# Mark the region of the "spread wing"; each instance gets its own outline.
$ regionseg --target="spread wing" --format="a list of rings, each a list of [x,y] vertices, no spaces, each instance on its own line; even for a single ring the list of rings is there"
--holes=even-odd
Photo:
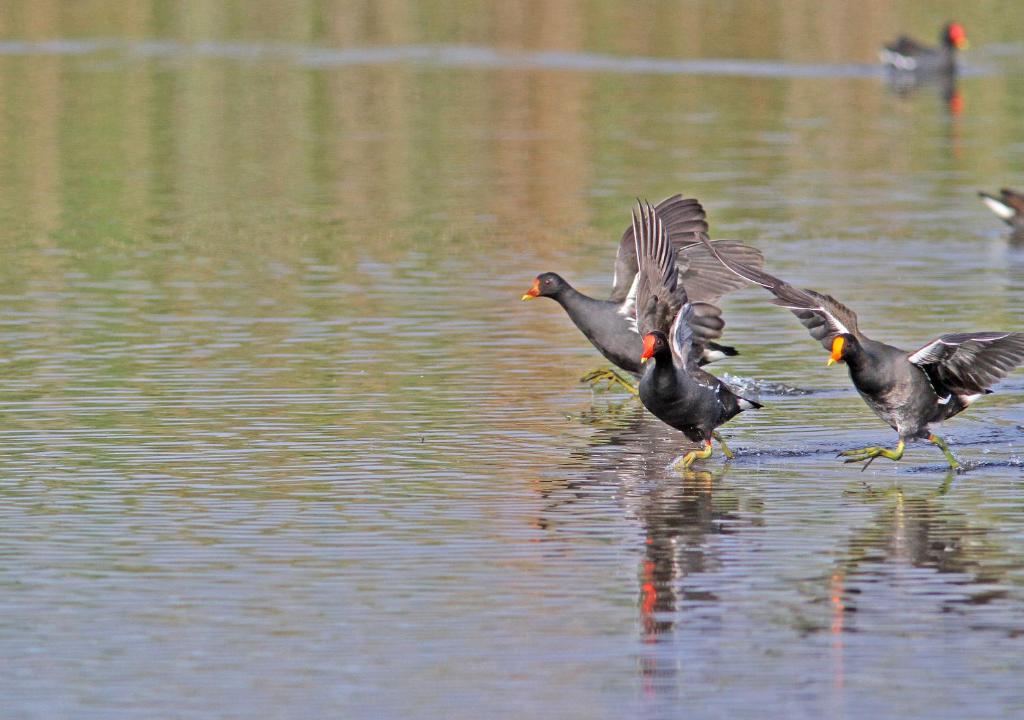
[[[959,394],[983,393],[1017,367],[1024,362],[1024,333],[1014,332],[979,332],[950,334],[943,335],[910,355],[909,360],[927,371],[948,389]]]
[[[676,252],[670,241],[657,211],[648,204],[638,201],[638,207],[633,211],[632,220],[633,234],[635,238],[635,254],[638,259],[639,273],[636,294],[636,309],[638,330],[641,336],[656,330],[669,334],[673,322],[679,310],[686,302],[685,290],[677,283]]]
[[[721,311],[717,306],[702,302],[686,303],[675,318],[669,338],[673,351],[678,358],[685,358],[698,366],[706,347],[714,341],[722,337],[725,324]]]
[[[691,302],[703,302],[714,303],[727,293],[740,289],[748,284],[745,280],[721,264],[703,242],[695,241],[678,248],[679,282],[682,283]],[[759,269],[763,266],[764,257],[758,249],[740,242],[732,241],[714,241],[713,245],[718,254],[730,261],[750,268]]]
[[[638,328],[642,336],[656,329],[667,334],[676,362],[698,364],[706,345],[720,338],[725,324],[718,307],[704,302],[689,303],[685,290],[679,282],[675,250],[655,210],[649,204],[639,202],[633,216],[634,234],[636,238],[636,252],[639,262],[639,278],[636,297]]]
[[[694,232],[708,232],[708,225],[705,218],[705,212],[698,200],[675,195],[659,203],[655,209],[664,226],[670,242],[675,246],[692,245],[694,240]],[[622,302],[626,299],[634,282],[638,268],[634,227],[632,223],[622,235],[616,258],[612,292],[609,299],[616,302]]]
[[[830,296],[811,290],[797,288],[765,272],[739,264],[716,252],[715,245],[702,234],[700,238],[722,264],[748,282],[759,285],[770,291],[775,297],[774,304],[789,309],[808,330],[811,336],[829,350],[836,335],[843,334],[851,334],[859,338],[863,337],[858,329],[856,314],[849,308]]]

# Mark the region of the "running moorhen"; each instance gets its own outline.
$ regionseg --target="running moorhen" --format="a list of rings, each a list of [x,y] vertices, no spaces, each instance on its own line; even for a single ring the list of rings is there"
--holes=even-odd
[[[869,407],[898,433],[898,443],[893,450],[875,446],[840,452],[846,463],[864,462],[864,469],[879,456],[899,461],[907,441],[926,439],[941,449],[952,470],[962,469],[945,442],[930,430],[929,425],[955,416],[984,394],[992,393],[989,388],[1024,362],[1024,332],[981,332],[945,334],[912,353],[866,337],[858,328],[856,313],[831,296],[795,287],[758,269],[749,268],[718,254],[723,264],[744,279],[767,289],[775,296],[773,303],[790,310],[830,354],[827,365],[845,361],[854,386]],[[707,243],[709,250],[714,253],[714,245]]]
[[[680,431],[692,441],[701,443],[701,449],[686,453],[677,463],[686,469],[697,459],[707,459],[712,453],[712,438],[717,439],[727,459],[734,457],[716,429],[744,410],[762,407],[759,403],[740,396],[720,380],[700,368],[700,361],[708,343],[721,337],[724,325],[719,308],[707,302],[690,301],[684,286],[679,280],[675,249],[669,239],[657,210],[649,205],[638,201],[638,210],[633,212],[633,229],[639,266],[639,279],[636,295],[637,324],[643,339],[642,361],[646,363],[638,385],[640,398],[645,407],[663,422]]]

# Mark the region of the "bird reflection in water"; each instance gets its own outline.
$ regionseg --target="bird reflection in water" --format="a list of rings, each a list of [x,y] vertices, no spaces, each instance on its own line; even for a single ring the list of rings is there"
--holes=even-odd
[[[873,590],[888,591],[904,582],[914,582],[916,590],[924,582],[935,583],[933,597],[941,598],[941,613],[955,612],[969,605],[982,605],[1007,595],[1007,590],[1002,587],[1007,569],[1013,562],[1012,555],[988,533],[988,529],[974,518],[949,508],[941,499],[951,488],[956,474],[949,472],[939,486],[927,494],[911,496],[898,487],[881,492],[866,485],[862,491],[848,494],[878,507],[870,524],[852,536],[835,567],[830,581],[832,606],[838,613],[832,623],[833,631],[854,631],[855,613],[873,600]],[[933,576],[903,575],[900,568],[931,569],[937,573]]]
[[[958,76],[956,72],[921,77],[914,74],[888,71],[886,75],[886,88],[893,94],[902,99],[909,99],[915,96],[919,91],[923,92],[927,89],[932,89],[937,92],[943,107],[949,115],[954,117],[962,114],[965,108],[965,101],[963,95],[958,87]]]
[[[724,563],[710,536],[734,534],[743,528],[762,524],[760,518],[745,511],[749,502],[724,482],[729,467],[727,463],[715,472],[704,470],[688,470],[681,479],[674,472],[655,466],[650,469],[656,474],[647,493],[633,499],[633,511],[645,530],[644,551],[639,570],[639,624],[642,643],[651,649],[640,654],[639,667],[646,693],[656,694],[659,683],[675,675],[681,658],[677,649],[659,653],[657,644],[672,643],[677,624],[685,621],[685,612],[717,604],[719,598],[715,592],[688,581],[703,573],[719,571]]]

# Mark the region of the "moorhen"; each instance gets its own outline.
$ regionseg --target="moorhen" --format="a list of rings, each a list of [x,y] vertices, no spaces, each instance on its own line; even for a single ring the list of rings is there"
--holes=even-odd
[[[572,321],[602,355],[616,366],[637,377],[640,372],[640,357],[643,347],[636,325],[635,303],[637,263],[634,229],[630,224],[621,237],[616,258],[611,295],[607,301],[593,298],[579,292],[557,273],[549,272],[539,275],[522,298],[549,297],[561,304]],[[694,235],[708,230],[704,209],[697,200],[676,195],[661,202],[656,209],[676,253],[680,282],[692,299],[712,302],[729,292],[744,286],[745,282],[722,267]],[[757,249],[739,242],[717,240],[713,244],[720,254],[752,267],[761,267],[764,258]],[[618,384],[635,395],[637,391],[630,379],[610,368],[589,372],[580,379],[584,382]],[[738,353],[734,348],[708,341],[699,362],[705,364]]]
[[[675,248],[669,239],[657,210],[649,205],[638,201],[638,208],[633,214],[633,233],[636,239],[636,253],[639,263],[639,279],[636,295],[637,324],[643,339],[642,361],[646,364],[638,384],[639,396],[644,406],[663,422],[680,431],[690,440],[701,443],[701,449],[686,453],[677,463],[687,469],[696,459],[707,459],[712,453],[712,438],[718,441],[727,459],[734,457],[716,429],[744,410],[761,407],[760,403],[740,396],[719,379],[700,368],[700,361],[708,343],[721,337],[724,325],[719,308],[709,303],[689,300],[685,286],[679,281]]]
[[[941,449],[952,471],[961,467],[943,440],[928,427],[957,415],[981,396],[992,392],[990,387],[1024,362],[1024,332],[980,332],[945,334],[912,353],[866,337],[858,328],[856,313],[831,296],[795,287],[758,269],[748,268],[724,256],[716,255],[723,264],[744,279],[767,289],[775,296],[773,303],[790,310],[830,354],[827,365],[845,361],[854,386],[869,407],[898,433],[899,439],[894,450],[875,446],[840,452],[846,463],[864,462],[864,469],[879,456],[899,461],[907,441],[926,439]],[[707,243],[709,250],[714,253],[714,245]]]
[[[962,26],[956,23],[947,23],[941,30],[939,47],[926,46],[907,36],[901,36],[892,43],[885,46],[880,50],[879,57],[884,66],[895,72],[910,73],[921,76],[929,75],[950,74],[956,72],[956,55],[958,50],[966,49],[968,45],[967,37]]]

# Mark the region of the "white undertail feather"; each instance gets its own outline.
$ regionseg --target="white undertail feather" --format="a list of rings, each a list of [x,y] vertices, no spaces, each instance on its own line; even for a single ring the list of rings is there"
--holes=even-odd
[[[992,197],[983,194],[982,200],[989,208],[994,213],[1000,218],[1004,220],[1008,220],[1014,217],[1016,213],[1015,213],[1014,209]]]
[[[977,393],[972,395],[960,396],[961,402],[963,402],[964,406],[968,406],[978,399],[984,395],[984,393]]]
[[[892,51],[887,48],[883,48],[879,53],[879,57],[882,63],[891,65],[896,69],[904,71],[912,71],[916,69],[917,65],[916,59],[911,57],[902,55]]]

